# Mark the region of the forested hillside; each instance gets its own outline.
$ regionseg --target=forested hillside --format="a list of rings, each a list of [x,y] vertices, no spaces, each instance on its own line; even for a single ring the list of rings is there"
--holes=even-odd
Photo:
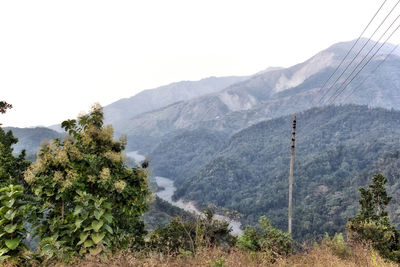
[[[222,147],[226,140],[226,136],[221,133],[203,129],[199,129],[191,131],[185,131],[161,143],[152,153],[152,159],[151,164],[153,168],[153,175],[156,175],[168,177],[174,180],[178,184],[182,183],[185,179],[201,169]]]
[[[400,150],[398,139],[400,132],[400,112],[391,110],[371,109],[366,106],[346,105],[312,109],[298,115],[298,126],[295,171],[295,186],[294,195],[295,203],[294,226],[295,238],[304,238],[322,234],[326,232],[332,233],[343,230],[347,217],[354,214],[357,201],[349,197],[356,194],[358,186],[366,184],[366,179],[361,178],[360,173],[367,172],[369,176],[374,171],[371,166],[380,162],[389,153]],[[186,176],[168,176],[179,181],[186,180],[181,184],[177,183],[176,198],[183,198],[196,201],[200,206],[215,205],[238,211],[244,215],[243,220],[252,224],[262,215],[266,215],[276,225],[283,229],[287,228],[287,180],[288,174],[291,115],[257,124],[238,133],[228,140],[215,143],[215,139],[204,139],[201,143],[199,139],[192,147],[189,142],[181,147],[172,142],[162,150],[158,150],[157,160],[154,164],[158,174],[167,176],[180,172],[182,166],[187,166]],[[193,151],[202,156],[198,163],[203,166],[200,171],[196,171],[199,167],[189,168],[195,164],[189,159],[167,160],[185,151]],[[163,168],[157,168],[157,162],[162,162]],[[169,172],[161,171],[168,165]],[[206,154],[210,158],[206,165]],[[399,223],[396,216],[394,222]],[[209,147],[205,144],[210,140]]]

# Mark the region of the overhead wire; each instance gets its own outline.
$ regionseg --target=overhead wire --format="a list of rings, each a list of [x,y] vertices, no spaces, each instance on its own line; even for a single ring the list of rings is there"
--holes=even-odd
[[[346,79],[339,87],[334,94],[331,95],[327,102],[331,104],[335,101],[340,94],[344,91],[355,78],[365,67],[380,50],[400,27],[400,23],[395,29],[386,39],[370,58],[367,61],[355,75],[351,79],[346,85],[346,83],[353,74],[361,64],[368,56],[370,53],[389,30],[393,25],[400,17],[400,15],[396,17],[396,18],[388,28],[382,35],[372,48],[370,50],[357,65],[351,73]],[[343,88],[341,87],[344,86]]]
[[[381,27],[387,19],[392,13],[396,7],[397,7],[400,2],[400,0],[396,2],[396,3],[392,8],[388,14],[387,14],[383,20],[372,34],[364,44],[359,50],[350,62],[346,67],[336,79],[333,83],[325,92],[321,97],[318,103],[319,104],[323,103],[322,102],[322,101],[330,91],[337,83],[360,54],[362,51],[371,40],[376,33]]]
[[[350,49],[343,58],[339,64],[336,68],[331,74],[317,93],[318,94],[323,90],[335,73],[336,73],[347,58],[356,45],[362,37],[365,32],[378,14],[387,1],[388,0],[384,0],[380,7],[379,8],[366,26],[361,33]],[[315,102],[314,101],[314,98],[313,96],[311,103]]]
[[[347,98],[351,97],[366,81],[367,80],[378,70],[381,66],[394,52],[399,46],[400,44],[397,44],[386,56],[383,60],[382,59],[371,72],[355,87],[354,87],[346,97]]]

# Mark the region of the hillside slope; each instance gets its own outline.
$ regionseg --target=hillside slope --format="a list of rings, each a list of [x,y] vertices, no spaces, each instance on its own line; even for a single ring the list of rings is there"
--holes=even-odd
[[[399,151],[398,137],[400,133],[400,112],[378,108],[372,109],[365,106],[347,105],[311,109],[298,115],[298,128],[296,145],[295,182],[295,213],[294,226],[296,239],[343,230],[346,218],[354,213],[354,209],[348,209],[346,203],[350,203],[346,193],[349,188],[355,192],[358,186],[364,184],[369,180],[363,178],[362,182],[353,179],[389,153]],[[197,173],[190,177],[185,177],[184,182],[177,185],[176,198],[183,198],[196,201],[202,207],[212,204],[238,211],[244,215],[243,221],[254,223],[261,214],[269,217],[275,225],[285,229],[287,224],[287,185],[291,121],[292,117],[288,116],[259,123],[235,134],[223,145]],[[339,213],[337,206],[342,207],[346,209]],[[396,195],[396,201],[400,201],[400,195]]]

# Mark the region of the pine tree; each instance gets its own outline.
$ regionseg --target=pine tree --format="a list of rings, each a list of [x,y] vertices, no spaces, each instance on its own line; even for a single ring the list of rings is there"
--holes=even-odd
[[[388,181],[386,177],[381,174],[375,174],[372,179],[372,182],[367,189],[363,187],[359,189],[361,197],[359,202],[360,206],[360,211],[354,218],[350,218],[347,225],[349,241],[356,242],[361,242],[365,241],[370,242],[375,249],[379,251],[382,256],[396,261],[400,262],[400,234],[398,231],[390,222],[386,208],[392,198],[386,192],[385,185]]]
[[[387,217],[388,215],[385,209],[387,205],[388,205],[392,198],[388,195],[384,186],[388,181],[386,177],[381,174],[375,174],[372,179],[372,183],[368,189],[362,188],[359,189],[361,196],[361,198],[359,202],[360,206],[360,213],[356,216],[355,220],[365,221],[384,222],[386,223],[388,219]]]

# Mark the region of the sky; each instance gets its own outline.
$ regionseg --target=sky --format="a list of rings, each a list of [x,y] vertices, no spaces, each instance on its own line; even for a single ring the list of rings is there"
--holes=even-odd
[[[0,99],[12,104],[14,108],[0,116],[0,122],[5,126],[28,127],[41,125],[46,126],[60,123],[66,119],[75,118],[79,113],[88,111],[91,105],[97,102],[104,106],[120,99],[132,96],[141,91],[183,80],[197,80],[212,76],[250,75],[272,66],[288,67],[306,60],[318,52],[338,42],[356,39],[383,1],[373,0],[278,0],[175,0],[117,1],[88,0],[48,1],[16,0],[12,1],[0,1]],[[388,0],[382,11],[382,17],[398,0]],[[392,42],[396,43],[396,35]]]

